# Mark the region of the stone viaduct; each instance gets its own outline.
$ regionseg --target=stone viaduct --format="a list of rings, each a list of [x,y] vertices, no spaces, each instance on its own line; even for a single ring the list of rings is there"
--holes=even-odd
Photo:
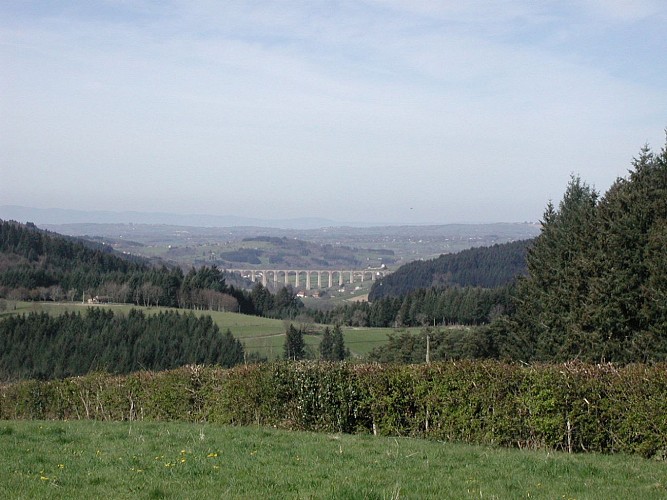
[[[384,276],[389,273],[386,268],[375,269],[369,268],[368,269],[352,270],[278,270],[266,269],[262,270],[246,269],[225,269],[226,272],[238,273],[254,282],[261,278],[262,285],[266,287],[271,279],[274,286],[278,286],[279,284],[292,285],[298,290],[301,286],[303,281],[302,277],[305,277],[305,289],[333,287],[335,282],[334,277],[336,277],[338,286],[355,283],[357,279],[362,283],[368,278],[373,281]]]

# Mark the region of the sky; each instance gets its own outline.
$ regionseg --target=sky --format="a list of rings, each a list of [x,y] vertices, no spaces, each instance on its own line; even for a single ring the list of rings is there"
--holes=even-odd
[[[625,176],[645,143],[658,152],[664,147],[667,122],[667,3],[662,0],[482,0],[249,1],[146,0],[54,1],[2,0],[0,12],[0,205],[88,210],[135,211],[247,216],[269,219],[320,217],[342,222],[372,222],[392,224],[429,224],[539,221],[549,200],[559,201],[572,174],[603,192],[620,176]]]

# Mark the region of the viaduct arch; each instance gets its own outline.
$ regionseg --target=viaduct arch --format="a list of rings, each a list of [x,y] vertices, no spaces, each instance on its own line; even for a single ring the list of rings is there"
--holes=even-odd
[[[369,268],[354,270],[314,270],[292,269],[225,269],[226,272],[238,273],[254,282],[260,280],[265,287],[271,282],[274,286],[291,285],[298,289],[302,287],[306,290],[328,288],[334,287],[334,283],[340,286],[357,282],[362,283],[368,279],[372,281],[385,276],[389,272],[384,268],[378,269]]]

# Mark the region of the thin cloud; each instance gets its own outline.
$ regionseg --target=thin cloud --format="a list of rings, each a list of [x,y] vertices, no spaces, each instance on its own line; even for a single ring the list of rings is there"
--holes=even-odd
[[[643,20],[643,33],[657,33],[657,4],[645,1],[635,14],[626,12],[627,3],[585,2],[419,2],[371,0],[322,5],[306,2],[107,2],[102,5],[73,3],[29,11],[0,6],[0,58],[11,71],[0,77],[4,99],[0,160],[8,169],[0,195],[11,203],[44,206],[119,199],[132,209],[180,210],[175,201],[192,212],[236,213],[240,206],[254,216],[292,217],[303,211],[332,218],[331,206],[349,221],[368,211],[391,223],[405,216],[393,208],[397,199],[413,205],[426,198],[428,210],[420,210],[421,222],[538,219],[547,198],[557,199],[573,170],[600,189],[626,171],[631,157],[645,141],[661,144],[666,97],[660,65],[653,65],[653,73],[633,71],[642,61],[614,57],[617,50],[656,59],[665,41],[626,36]],[[29,191],[23,188],[26,176],[37,179]],[[312,197],[314,186],[327,186]]]

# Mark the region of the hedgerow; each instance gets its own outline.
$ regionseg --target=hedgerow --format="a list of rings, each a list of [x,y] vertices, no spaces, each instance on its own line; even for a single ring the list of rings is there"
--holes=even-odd
[[[440,362],[427,365],[391,365],[309,362],[260,364],[224,369],[219,367],[189,366],[165,372],[139,372],[124,376],[100,373],[54,381],[26,381],[0,386],[0,419],[20,419],[175,420],[240,425],[256,425],[325,432],[370,433],[525,448],[539,448],[578,452],[628,453],[667,459],[667,364],[614,366],[573,363],[557,365],[519,366],[490,361]]]

